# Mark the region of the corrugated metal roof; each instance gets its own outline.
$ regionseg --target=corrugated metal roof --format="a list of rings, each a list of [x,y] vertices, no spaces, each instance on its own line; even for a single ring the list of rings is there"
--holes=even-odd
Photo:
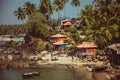
[[[98,46],[93,42],[83,42],[83,43],[75,47],[80,48],[97,48]]]

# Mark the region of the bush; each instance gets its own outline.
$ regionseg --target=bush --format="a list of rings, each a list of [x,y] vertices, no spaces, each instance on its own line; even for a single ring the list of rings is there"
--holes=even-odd
[[[104,51],[104,50],[97,49],[97,55],[101,55],[101,56],[105,54]]]
[[[45,46],[41,44],[42,45],[37,44],[35,48],[38,52],[39,51],[45,50]]]
[[[13,47],[17,47],[18,45],[19,44],[15,41],[11,41],[11,46]]]

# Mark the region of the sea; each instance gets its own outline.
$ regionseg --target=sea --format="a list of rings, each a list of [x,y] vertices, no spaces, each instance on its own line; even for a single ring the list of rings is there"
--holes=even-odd
[[[0,41],[0,46],[6,44],[6,41]]]
[[[93,73],[83,69],[83,67],[79,67],[79,71],[81,72],[77,73],[75,70],[69,69],[64,65],[55,65],[55,66],[50,68],[45,66],[41,68],[27,69],[20,70],[18,69],[19,70],[14,69],[4,70],[0,70],[0,80],[107,80],[104,78],[103,77],[102,73],[99,73],[99,75],[96,75],[100,77],[99,79],[93,79],[92,74]],[[25,78],[23,76],[24,73],[28,73],[31,72],[40,72],[40,75],[38,76],[36,76]]]

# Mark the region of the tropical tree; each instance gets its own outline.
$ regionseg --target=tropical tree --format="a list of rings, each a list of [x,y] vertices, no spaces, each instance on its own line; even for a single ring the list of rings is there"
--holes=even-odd
[[[14,12],[15,17],[16,16],[18,20],[22,20],[22,23],[25,18],[26,17],[24,9],[21,7],[20,7],[15,11]]]
[[[33,37],[37,37],[38,39],[38,37],[44,40],[45,40],[49,39],[47,38],[49,34],[48,31],[49,33],[49,26],[48,26],[46,17],[41,13],[40,13],[36,12],[38,13],[33,13],[29,18],[29,19],[26,24],[27,27],[28,25],[29,29],[29,35],[30,33]]]
[[[53,4],[54,6],[54,10],[58,12],[58,21],[60,18],[60,13],[59,13],[64,7],[64,2],[63,4],[62,0],[54,0]]]
[[[72,0],[71,4],[73,4],[71,5],[77,7],[77,11],[79,11],[78,8],[80,5],[80,0]],[[78,15],[78,12],[77,13]]]
[[[50,17],[53,13],[53,8],[50,0],[40,0],[39,11],[45,15],[46,15],[47,18],[50,19]]]
[[[29,1],[25,3],[24,6],[25,12],[28,17],[33,13],[37,11],[36,8],[35,4],[31,3]]]
[[[80,0],[72,0],[71,4],[76,7],[79,6],[80,6]]]
[[[66,3],[69,1],[67,0],[62,0],[65,10],[64,8],[64,18],[66,18]]]
[[[119,10],[118,7],[120,7],[120,6],[116,5],[112,5],[115,4],[117,4],[115,0],[114,2],[110,0],[95,0],[95,5],[94,7],[88,6],[87,5],[83,11],[82,9],[82,11],[79,18],[81,19],[80,24],[84,25],[83,26],[82,28],[87,37],[86,36],[86,40],[93,41],[95,41],[100,47],[101,45],[103,49],[106,45],[107,45],[112,42],[117,38],[120,38],[119,36],[120,36],[119,30],[120,28],[119,19],[120,16],[117,14],[119,14]]]

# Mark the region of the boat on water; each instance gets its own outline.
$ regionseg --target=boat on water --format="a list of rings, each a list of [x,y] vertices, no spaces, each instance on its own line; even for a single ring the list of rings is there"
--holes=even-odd
[[[40,72],[26,72],[28,73],[23,73],[22,77],[23,75],[23,79],[24,78],[37,77],[40,75]]]
[[[106,70],[108,67],[107,65],[102,65],[104,66],[99,66],[97,67],[93,66],[95,67],[87,66],[87,70],[91,72],[98,72]]]

